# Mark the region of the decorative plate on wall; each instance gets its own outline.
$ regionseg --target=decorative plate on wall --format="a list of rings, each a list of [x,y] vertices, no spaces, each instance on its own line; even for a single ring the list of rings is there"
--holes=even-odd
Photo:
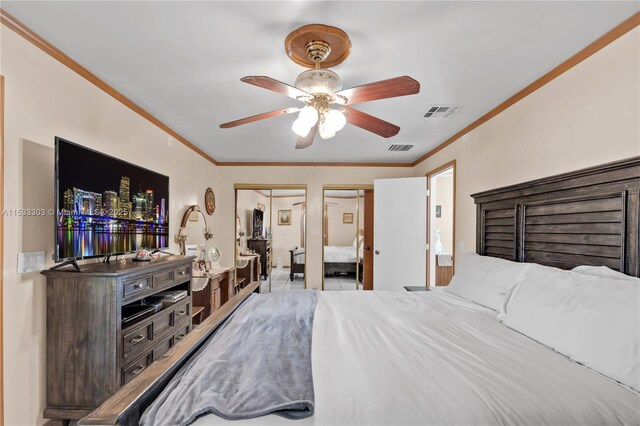
[[[212,188],[210,187],[206,189],[205,196],[205,205],[206,211],[210,216],[214,213],[216,206],[215,199],[215,195]]]

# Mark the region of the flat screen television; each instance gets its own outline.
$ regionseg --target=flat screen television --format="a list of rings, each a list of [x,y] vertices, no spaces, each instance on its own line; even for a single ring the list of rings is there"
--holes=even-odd
[[[166,249],[169,244],[169,177],[56,137],[55,142],[55,201],[56,205],[55,230],[55,260],[58,262],[131,253],[143,248],[153,250]]]

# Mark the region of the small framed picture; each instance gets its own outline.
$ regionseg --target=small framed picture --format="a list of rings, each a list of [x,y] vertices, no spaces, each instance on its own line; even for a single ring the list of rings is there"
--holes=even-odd
[[[278,210],[278,225],[291,225],[291,210]]]
[[[435,217],[440,218],[441,216],[441,205],[436,205],[435,210]]]
[[[343,223],[346,224],[352,224],[353,222],[353,217],[354,217],[353,213],[343,213]]]
[[[257,209],[263,211],[265,211],[265,205],[261,203],[258,202],[257,205]]]

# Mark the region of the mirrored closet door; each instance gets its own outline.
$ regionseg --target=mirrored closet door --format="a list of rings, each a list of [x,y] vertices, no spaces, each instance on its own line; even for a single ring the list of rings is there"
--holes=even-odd
[[[367,209],[367,191],[372,198],[374,191],[357,188],[353,189],[325,187],[323,197],[323,289],[327,291],[372,289],[372,264],[373,260],[371,256],[365,256],[365,251],[370,251],[372,246],[373,217],[372,212],[373,205],[372,201]],[[371,218],[367,220],[367,212]]]
[[[244,184],[236,184],[236,252],[238,280],[256,275],[261,282],[260,292],[267,292],[306,288],[306,279],[305,275],[306,257],[305,247],[306,239],[306,185],[276,185],[272,186]]]

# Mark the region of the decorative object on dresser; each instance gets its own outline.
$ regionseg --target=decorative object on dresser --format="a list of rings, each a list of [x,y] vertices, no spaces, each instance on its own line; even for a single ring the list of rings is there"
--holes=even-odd
[[[272,264],[272,254],[271,239],[252,239],[247,241],[248,247],[251,251],[252,250],[260,256],[261,269],[259,274],[265,278],[271,274]]]
[[[213,236],[207,224],[206,219],[201,209],[198,205],[192,205],[187,207],[187,209],[183,215],[180,228],[178,233],[175,237],[174,241],[180,245],[182,255],[186,253],[186,244],[188,236],[203,235],[205,243],[213,237]],[[193,222],[200,223],[191,220],[192,215],[196,218],[203,217],[204,228],[199,225],[195,225],[189,222]]]
[[[214,212],[216,208],[216,204],[215,195],[212,188],[210,186],[205,192],[205,205],[206,211],[208,215],[212,215]]]
[[[47,280],[46,405],[42,416],[53,419],[79,419],[91,412],[163,354],[191,331],[191,273],[192,257],[180,256],[166,256],[146,262],[89,263],[82,266],[82,272],[62,269],[42,271]],[[165,291],[179,291],[187,294],[175,303],[161,302],[151,297]]]

